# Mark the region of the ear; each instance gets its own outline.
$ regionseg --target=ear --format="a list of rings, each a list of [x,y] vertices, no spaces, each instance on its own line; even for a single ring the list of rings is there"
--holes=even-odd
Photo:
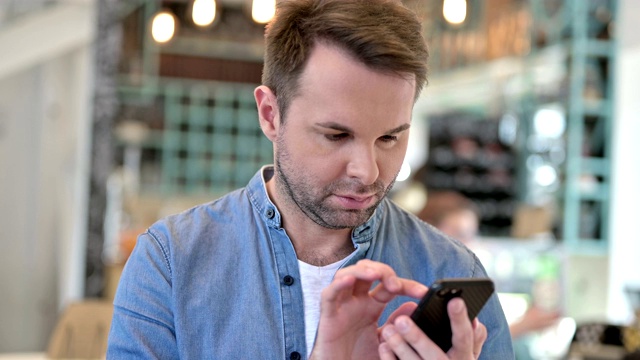
[[[257,106],[259,120],[260,126],[265,136],[273,142],[275,142],[279,129],[280,121],[279,110],[276,97],[272,90],[268,86],[260,85],[254,91],[254,95]]]

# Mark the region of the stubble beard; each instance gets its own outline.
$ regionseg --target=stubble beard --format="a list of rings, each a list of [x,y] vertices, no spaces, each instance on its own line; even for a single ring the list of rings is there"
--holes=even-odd
[[[281,143],[275,159],[276,186],[278,192],[286,197],[288,202],[293,204],[314,223],[325,228],[336,230],[356,227],[367,221],[372,215],[377,207],[394,185],[395,179],[385,188],[380,180],[369,186],[365,186],[361,184],[331,183],[319,193],[314,189],[309,181],[305,181],[304,176],[294,176],[295,170],[290,165],[290,157],[285,145]],[[368,194],[375,193],[378,198],[375,204],[365,209],[358,210],[338,209],[328,206],[323,202],[333,194],[345,192],[359,194]]]

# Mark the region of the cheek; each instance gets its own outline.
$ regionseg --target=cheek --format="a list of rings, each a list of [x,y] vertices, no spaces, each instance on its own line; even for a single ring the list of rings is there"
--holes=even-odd
[[[386,185],[387,185],[394,181],[400,170],[402,162],[396,163],[398,164],[392,163],[383,163],[379,165],[379,179]]]
[[[343,157],[337,152],[328,151],[310,141],[296,141],[287,143],[287,162],[294,168],[296,173],[299,178],[318,184],[330,183],[340,176],[344,167]]]
[[[394,179],[400,170],[402,166],[406,152],[407,147],[406,144],[397,144],[399,145],[388,151],[382,152],[378,158],[378,164],[380,175],[380,177],[386,179],[384,180]]]
[[[308,170],[307,177],[311,177],[313,175],[314,180],[320,183],[327,184],[333,182],[342,177],[345,172],[344,162],[342,162],[338,156],[332,155],[327,156],[319,156],[312,159],[308,159],[305,166]]]

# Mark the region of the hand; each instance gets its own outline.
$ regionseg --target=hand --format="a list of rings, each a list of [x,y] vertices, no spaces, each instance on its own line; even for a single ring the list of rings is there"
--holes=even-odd
[[[411,359],[478,359],[483,345],[487,337],[487,328],[476,319],[472,322],[468,319],[466,307],[462,299],[457,298],[450,301],[446,307],[451,320],[452,336],[452,347],[446,354],[432,341],[422,331],[410,318],[408,314],[400,315],[386,323],[382,329],[381,336],[383,340],[378,348],[380,360]]]
[[[379,331],[377,324],[379,318],[387,303],[398,295],[420,298],[426,293],[427,287],[415,281],[397,277],[394,271],[387,265],[369,260],[361,260],[357,264],[342,269],[337,272],[331,284],[321,292],[321,310],[316,341],[310,359],[375,359],[379,356],[377,351]],[[396,318],[402,309],[406,309],[405,305],[394,312]],[[371,290],[372,285],[376,280],[380,282]]]

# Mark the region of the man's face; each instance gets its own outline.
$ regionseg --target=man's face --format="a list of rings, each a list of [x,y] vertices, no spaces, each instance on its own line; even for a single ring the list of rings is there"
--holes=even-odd
[[[364,223],[372,214],[378,204],[389,191],[402,164],[407,147],[415,87],[414,79],[373,71],[336,48],[325,44],[317,44],[313,50],[299,81],[300,85],[299,92],[290,103],[284,123],[279,129],[277,138],[274,144],[277,195],[287,199],[286,203],[294,211],[300,211],[316,223],[326,228],[336,229],[351,228]]]

